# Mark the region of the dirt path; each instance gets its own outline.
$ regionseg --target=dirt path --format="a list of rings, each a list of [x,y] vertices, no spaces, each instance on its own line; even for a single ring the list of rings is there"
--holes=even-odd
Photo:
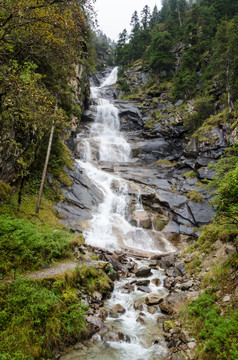
[[[61,274],[67,271],[68,270],[73,270],[79,263],[75,261],[71,261],[69,262],[65,262],[59,263],[56,265],[50,267],[43,270],[39,270],[35,272],[30,273],[24,276],[25,278],[40,279],[48,278],[56,276]]]
[[[21,275],[25,278],[29,278],[37,280],[38,279],[43,279],[53,277],[62,274],[68,270],[73,270],[78,264],[79,266],[79,262],[73,261],[69,261],[65,262],[62,262],[52,266],[43,270],[40,270],[26,274]],[[12,282],[15,279],[11,278],[6,278],[1,281],[4,283]]]

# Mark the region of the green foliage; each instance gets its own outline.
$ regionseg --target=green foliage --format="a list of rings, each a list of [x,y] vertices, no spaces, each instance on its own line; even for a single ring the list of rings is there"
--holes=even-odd
[[[200,352],[201,359],[213,359],[226,360],[224,359],[236,360],[238,353],[237,337],[238,317],[238,310],[233,310],[222,316],[220,307],[216,303],[216,294],[205,291],[202,295],[199,296],[197,300],[187,306],[186,311],[188,313],[188,317],[190,321],[190,325],[198,332],[198,337],[200,342],[203,346]]]
[[[212,181],[211,180],[210,186],[214,186],[217,188],[216,192],[215,203],[215,207],[217,211],[218,216],[228,218],[232,222],[238,223],[238,202],[237,204],[238,195],[238,147],[236,143],[234,146],[227,149],[223,157],[213,166],[216,171],[216,175]]]
[[[187,115],[184,121],[184,126],[191,131],[193,131],[199,128],[203,123],[214,111],[215,106],[214,105],[214,98],[211,96],[204,96],[206,97],[202,97],[196,98],[193,104],[194,109],[194,113],[192,114],[187,114]]]
[[[57,281],[51,279],[40,282],[20,278],[10,283],[4,284],[0,284],[0,346],[1,359],[26,359],[30,360],[42,358],[48,358],[52,356],[54,351],[72,343],[84,336],[86,331],[86,323],[83,317],[86,309],[85,305],[80,302],[80,298],[76,294],[79,287],[70,287],[65,281],[61,281],[60,288]]]
[[[234,242],[236,243],[238,239],[238,232],[237,227],[228,220],[229,221],[221,221],[221,219],[217,219],[219,220],[212,221],[214,222],[208,225],[203,228],[200,236],[198,242],[201,245],[206,243],[210,245],[209,246],[218,240],[222,241],[223,242]]]
[[[12,189],[11,186],[4,182],[0,180],[0,204],[4,202],[8,202],[10,201],[10,197],[12,193]]]
[[[70,256],[69,241],[72,235],[64,231],[53,231],[53,229],[45,228],[40,228],[32,224],[28,220],[18,219],[1,215],[0,218],[0,255],[1,259],[0,272],[4,276],[16,273],[20,273],[31,270],[37,269],[43,265],[49,264],[52,260],[56,260]]]
[[[155,73],[159,74],[163,71],[168,71],[172,70],[174,66],[175,60],[174,54],[172,52],[172,48],[173,44],[172,37],[170,33],[166,31],[162,32],[156,32],[152,39],[151,44],[149,51],[150,56],[149,61],[149,67],[153,69]]]
[[[49,2],[45,0],[40,2],[36,0],[19,1],[15,0],[3,1],[0,11],[0,65],[1,69],[0,76],[0,120],[1,132],[0,139],[2,147],[1,152],[2,159],[0,172],[1,178],[13,181],[18,177],[24,177],[28,175],[31,165],[38,161],[38,150],[42,142],[49,132],[53,121],[55,122],[57,132],[61,134],[68,128],[70,116],[75,112],[75,106],[73,102],[73,90],[69,83],[69,79],[75,76],[75,64],[82,63],[86,67],[90,66],[86,59],[87,48],[86,43],[90,34],[88,29],[87,18],[82,5],[75,1],[68,2],[67,0]],[[57,114],[55,111],[56,95],[59,103]],[[82,86],[82,99],[87,90]],[[8,163],[11,158],[11,170],[9,174]],[[83,5],[87,6],[90,0],[86,0]]]

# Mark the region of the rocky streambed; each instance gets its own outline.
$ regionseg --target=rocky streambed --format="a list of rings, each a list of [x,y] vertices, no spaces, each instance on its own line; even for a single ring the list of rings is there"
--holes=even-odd
[[[84,297],[83,300],[90,308],[85,317],[90,329],[90,338],[68,349],[65,354],[60,357],[61,360],[84,359],[171,359],[194,358],[193,350],[197,342],[183,330],[179,321],[174,319],[186,301],[197,298],[199,294],[199,281],[188,275],[185,268],[185,264],[176,253],[165,255],[156,255],[151,259],[132,256],[121,251],[111,252],[107,250],[97,249],[90,246],[83,245],[75,250],[79,258],[90,262],[90,255],[92,251],[99,258],[97,262],[99,267],[103,267],[114,284],[107,299],[103,299],[102,293],[94,292],[91,297]],[[189,257],[184,261],[190,261]]]

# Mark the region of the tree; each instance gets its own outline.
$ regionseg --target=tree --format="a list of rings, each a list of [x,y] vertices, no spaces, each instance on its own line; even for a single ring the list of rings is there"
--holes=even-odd
[[[139,18],[138,15],[137,11],[135,11],[132,16],[131,19],[130,25],[132,26],[132,32],[138,31],[140,28]]]
[[[151,29],[153,29],[159,21],[160,17],[160,14],[156,5],[155,5],[153,9],[150,21],[150,25]]]
[[[153,37],[151,43],[149,51],[150,53],[149,66],[155,73],[157,77],[157,80],[159,80],[159,76],[162,71],[169,71],[173,69],[175,62],[175,57],[172,51],[173,43],[173,41],[170,33],[166,31],[162,32],[158,31]]]
[[[0,122],[2,131],[0,135],[2,158],[1,168],[0,172],[1,176],[8,176],[13,182],[19,175],[23,178],[28,174],[30,166],[35,162],[42,139],[49,130],[54,111],[55,94],[59,93],[59,110],[56,126],[57,132],[62,132],[67,127],[69,117],[74,110],[75,105],[72,100],[72,91],[69,84],[69,78],[75,73],[75,64],[80,62],[88,65],[87,60],[88,47],[87,42],[90,35],[86,16],[83,6],[86,2],[62,0],[2,0],[0,10]],[[11,174],[7,173],[6,167],[9,162],[13,165]]]
[[[237,81],[237,67],[238,51],[237,47],[238,37],[237,32],[238,20],[238,16],[230,21],[224,21],[219,25],[215,41],[215,47],[213,57],[213,63],[216,70],[216,79],[219,79],[220,88],[227,93],[227,102],[230,113],[234,108],[234,100],[232,94],[232,90],[235,85]]]
[[[115,50],[115,60],[118,65],[124,65],[125,60],[125,56],[127,53],[126,48],[126,43],[128,38],[128,34],[126,29],[124,29],[119,35],[119,39],[116,45]]]
[[[150,9],[148,5],[146,5],[143,9],[141,13],[141,21],[142,27],[145,31],[149,26],[149,25],[151,17]]]

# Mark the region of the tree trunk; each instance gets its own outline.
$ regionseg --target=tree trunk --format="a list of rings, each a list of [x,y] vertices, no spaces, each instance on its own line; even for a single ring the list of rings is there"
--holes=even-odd
[[[177,9],[179,21],[180,27],[182,27],[182,23],[181,14],[179,7],[179,5],[178,0],[176,0],[177,5]]]
[[[47,169],[50,155],[52,143],[54,131],[55,125],[55,120],[53,120],[53,124],[52,125],[49,139],[47,152],[45,162],[43,171],[42,176],[40,188],[35,213],[38,214],[42,197],[44,185],[45,179],[47,173]],[[55,111],[55,115],[56,117],[57,109],[57,101],[56,99]]]
[[[234,105],[231,97],[230,86],[230,78],[229,80],[230,72],[230,64],[228,60],[227,64],[226,79],[227,101],[228,99],[229,112],[232,112],[234,109]]]

